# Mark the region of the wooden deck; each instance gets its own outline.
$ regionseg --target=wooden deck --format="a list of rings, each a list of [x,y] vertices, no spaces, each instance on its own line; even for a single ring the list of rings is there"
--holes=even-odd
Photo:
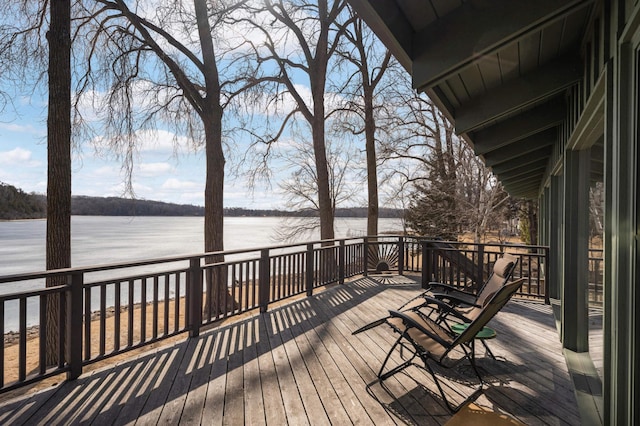
[[[362,278],[260,314],[204,332],[197,338],[186,340],[86,374],[79,379],[0,404],[0,424],[205,424],[209,425],[400,424],[444,424],[451,418],[430,378],[421,369],[411,367],[380,384],[374,378],[394,335],[385,325],[352,337],[351,331],[381,316],[419,291],[419,287],[406,277],[382,283],[371,278]],[[562,353],[550,307],[539,303],[512,301],[491,322],[499,337],[489,342],[497,360],[480,356],[479,362],[490,385],[475,403],[494,411],[506,413],[526,424],[579,424],[580,420],[573,389]],[[444,390],[455,399],[456,390],[464,387],[465,370],[461,369],[442,372],[452,385]]]

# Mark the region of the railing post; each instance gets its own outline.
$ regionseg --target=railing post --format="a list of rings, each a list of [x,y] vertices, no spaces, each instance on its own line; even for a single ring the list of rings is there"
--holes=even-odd
[[[79,377],[82,373],[82,353],[83,303],[83,287],[84,277],[82,272],[76,272],[71,275],[71,285],[68,292],[66,311],[67,315],[66,333],[66,361],[69,367],[67,374],[67,380],[73,380]],[[91,321],[91,318],[85,318],[85,321]]]
[[[363,264],[363,276],[368,276],[368,269],[369,249],[370,245],[369,244],[369,239],[368,237],[364,237],[364,243]]]
[[[476,291],[480,289],[484,282],[484,265],[485,245],[480,243],[478,246],[478,274],[476,278],[475,287]]]
[[[268,307],[269,300],[270,280],[270,253],[269,249],[262,249],[261,254],[259,266],[259,299],[260,312],[263,313],[267,311]]]
[[[338,263],[339,284],[344,284],[345,278],[345,270],[346,258],[345,241],[340,239],[339,244],[339,265]]]
[[[401,235],[398,240],[398,273],[399,275],[403,275],[404,271],[405,256],[405,250],[404,239]]]
[[[200,264],[200,257],[190,258],[190,265],[188,273],[189,278],[187,288],[189,304],[188,311],[189,325],[188,323],[190,337],[196,337],[199,335],[199,331],[202,320],[202,298],[203,294],[202,277],[202,272]]]
[[[314,272],[314,244],[307,244],[306,262],[305,273],[305,280],[306,292],[307,296],[311,296],[313,292]]]
[[[548,267],[550,259],[549,260],[550,254],[550,248],[548,247],[544,247],[545,254],[544,261],[544,278],[545,286],[544,284],[545,298],[545,304],[550,305],[550,298],[549,291],[550,291]]]
[[[426,240],[421,242],[422,248],[422,287],[427,288],[429,284],[432,280],[432,262],[430,258],[431,254],[428,249]]]

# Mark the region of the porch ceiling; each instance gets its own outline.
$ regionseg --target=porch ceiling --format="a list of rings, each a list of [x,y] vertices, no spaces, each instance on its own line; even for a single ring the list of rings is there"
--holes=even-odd
[[[534,1],[490,0],[347,0],[412,76],[414,87],[428,95],[455,125],[456,133],[469,142],[511,194],[518,197],[537,198],[552,152],[552,146],[559,137],[559,127],[566,118],[565,92],[583,78],[581,46],[592,10],[593,0],[540,0]]]

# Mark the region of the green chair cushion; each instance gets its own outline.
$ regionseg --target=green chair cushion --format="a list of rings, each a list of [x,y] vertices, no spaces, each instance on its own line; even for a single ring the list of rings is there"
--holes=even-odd
[[[494,338],[498,335],[494,329],[485,326],[474,336],[478,339],[489,339]],[[453,324],[451,327],[452,331],[457,334],[461,334],[468,326],[468,324]]]

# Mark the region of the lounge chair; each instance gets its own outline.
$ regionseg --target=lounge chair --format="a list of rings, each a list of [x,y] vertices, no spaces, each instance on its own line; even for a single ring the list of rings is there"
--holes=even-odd
[[[505,254],[494,262],[492,274],[477,294],[470,293],[449,285],[435,282],[429,283],[429,288],[424,292],[408,301],[397,310],[403,311],[421,308],[430,308],[429,313],[438,312],[436,322],[440,323],[451,313],[448,307],[453,307],[466,318],[466,322],[473,320],[488,298],[506,283],[510,278],[515,268],[518,258],[509,254]],[[353,332],[354,335],[378,326],[384,323],[388,317],[384,317],[370,323]],[[485,342],[483,342],[489,353],[491,353]]]
[[[382,381],[411,365],[415,365],[426,370],[431,374],[446,405],[453,412],[458,411],[463,405],[477,397],[482,390],[484,383],[475,363],[475,336],[502,308],[523,283],[525,279],[521,279],[506,284],[488,297],[488,300],[479,311],[476,316],[460,334],[456,335],[447,328],[431,319],[418,309],[411,309],[403,311],[389,311],[389,316],[383,321],[400,335],[389,351],[378,373],[378,378]],[[479,387],[460,404],[454,407],[450,404],[434,371],[430,365],[430,361],[447,368],[453,367],[463,359],[468,359],[474,372],[480,381]],[[398,346],[411,352],[410,358],[388,371],[384,371],[391,356]],[[461,349],[465,356],[454,362],[449,357],[450,353],[457,348]],[[458,316],[461,321],[465,321],[464,317],[451,307],[451,315]],[[424,367],[414,362],[416,356],[422,360]]]
[[[457,306],[461,310],[473,311],[473,308],[481,308],[486,302],[488,297],[494,293],[506,283],[510,279],[518,260],[515,256],[505,253],[502,257],[497,259],[494,263],[492,273],[477,294],[461,290],[451,285],[435,282],[430,282],[426,291],[420,295],[412,299],[398,309],[401,311],[411,309],[422,305],[429,300],[429,297],[445,301],[448,305]]]

